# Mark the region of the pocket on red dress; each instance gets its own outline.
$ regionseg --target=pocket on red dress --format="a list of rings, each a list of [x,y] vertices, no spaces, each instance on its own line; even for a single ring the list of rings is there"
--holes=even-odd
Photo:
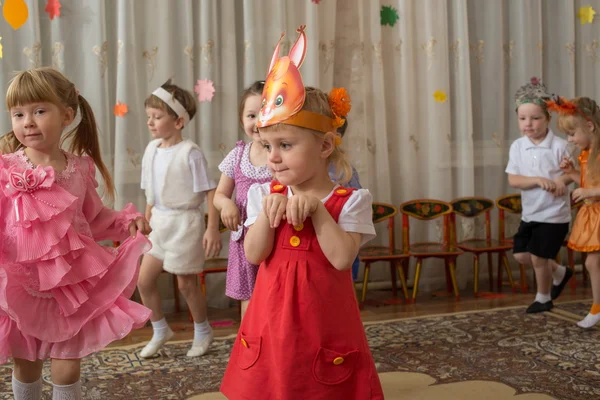
[[[238,367],[245,370],[251,367],[255,364],[258,359],[260,355],[262,342],[262,337],[257,337],[247,336],[242,332],[237,340],[239,341],[237,348],[237,363]]]
[[[342,383],[350,377],[355,369],[359,354],[358,350],[344,353],[321,347],[316,354],[313,365],[313,374],[316,381],[328,385],[334,385]]]

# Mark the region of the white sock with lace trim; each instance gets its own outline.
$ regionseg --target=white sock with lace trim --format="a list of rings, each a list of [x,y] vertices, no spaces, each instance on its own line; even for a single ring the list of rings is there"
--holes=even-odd
[[[52,400],[82,400],[81,382],[79,381],[69,385],[59,385],[53,384],[53,395]]]
[[[40,377],[36,382],[30,383],[24,383],[17,380],[13,373],[12,378],[12,387],[15,400],[40,400],[42,392],[42,380]]]

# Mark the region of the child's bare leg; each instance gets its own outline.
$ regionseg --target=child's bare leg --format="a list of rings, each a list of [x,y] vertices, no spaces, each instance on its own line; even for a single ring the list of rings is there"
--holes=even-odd
[[[146,254],[143,258],[138,279],[138,287],[143,304],[152,310],[151,320],[153,329],[153,337],[140,353],[141,357],[146,358],[154,356],[164,344],[173,337],[174,333],[169,327],[162,311],[161,299],[157,284],[158,278],[162,272],[162,261],[150,255]]]
[[[206,299],[200,288],[196,283],[196,275],[177,275],[179,288],[187,303],[194,320],[194,338],[192,346],[186,355],[189,357],[195,357],[205,354],[213,340],[213,332],[207,318],[207,306]]]
[[[600,252],[595,252],[593,253],[588,253],[585,264],[589,274],[592,288],[593,302],[590,312],[582,321],[578,322],[578,326],[585,328],[590,328],[599,323],[600,321]]]
[[[538,290],[534,303],[527,308],[527,313],[534,313],[548,311],[553,307],[551,296],[552,276],[552,269],[551,260],[531,255],[531,259],[533,264]]]
[[[204,322],[207,318],[207,308],[206,299],[200,288],[196,283],[196,275],[177,275],[179,290],[185,299],[195,322]]]
[[[53,359],[51,365],[51,374],[53,385],[53,400],[82,400],[82,394],[80,378],[80,359]]]
[[[548,262],[551,268],[552,278],[551,299],[556,299],[560,294],[566,285],[566,284],[572,275],[572,271],[568,270],[565,266],[559,264],[553,259],[548,259]],[[522,252],[514,254],[515,260],[520,264],[529,266],[533,266],[533,257],[531,253]],[[537,272],[536,274],[536,282],[537,280]]]
[[[41,399],[42,389],[42,382],[41,377],[43,362],[41,359],[34,362],[27,360],[16,358],[14,360],[14,367],[12,381],[12,387],[15,400],[37,400]]]
[[[143,304],[152,310],[151,321],[157,321],[163,319],[164,315],[162,309],[161,299],[157,283],[159,277],[163,270],[163,262],[160,260],[150,255],[147,254],[143,256],[138,279],[138,288]]]
[[[249,304],[249,300],[242,300],[241,303],[241,319],[242,321],[247,310]]]
[[[518,263],[521,264],[528,266],[533,266],[532,256],[531,253],[525,252],[522,252],[518,253],[514,253],[513,256]]]

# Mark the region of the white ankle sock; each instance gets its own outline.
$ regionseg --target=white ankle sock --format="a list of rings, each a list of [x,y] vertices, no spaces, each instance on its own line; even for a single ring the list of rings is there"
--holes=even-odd
[[[30,383],[24,383],[17,380],[13,373],[12,378],[12,387],[15,400],[40,400],[42,392],[42,378],[38,379],[36,382]]]
[[[583,328],[591,328],[597,324],[600,323],[600,314],[593,314],[589,313],[583,320],[578,322],[577,325]]]
[[[556,270],[552,273],[553,281],[553,285],[557,286],[561,283],[564,278],[566,271],[566,267],[561,265],[558,265]]]
[[[543,294],[538,292],[536,295],[535,300],[533,300],[543,304],[551,301],[551,295],[549,294]]]
[[[206,320],[200,323],[198,323],[194,322],[194,341],[196,341],[200,340],[211,333],[212,329],[208,321],[208,319],[206,319]]]
[[[53,384],[53,393],[52,400],[82,400],[81,381],[76,381],[78,382],[68,385],[57,385]]]
[[[167,323],[165,318],[162,319],[157,321],[151,322],[153,329],[153,336],[150,342],[154,342],[159,341],[163,339],[168,336],[168,335],[171,330]]]

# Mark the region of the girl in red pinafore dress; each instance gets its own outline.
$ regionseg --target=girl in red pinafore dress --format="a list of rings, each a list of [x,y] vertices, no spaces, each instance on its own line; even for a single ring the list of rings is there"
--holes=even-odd
[[[368,190],[345,188],[331,182],[327,165],[332,162],[339,166],[346,182],[351,176],[351,169],[340,146],[340,136],[335,133],[341,117],[346,115],[350,108],[348,94],[342,89],[334,89],[329,97],[318,89],[304,88],[297,68],[304,57],[306,40],[301,26],[299,38],[287,57],[273,59],[263,94],[263,103],[257,124],[275,180],[270,183],[253,185],[248,193],[247,218],[245,224],[249,227],[244,246],[248,260],[260,264],[255,289],[246,314],[241,324],[222,383],[221,391],[229,400],[338,400],[383,400],[383,393],[361,320],[352,284],[351,267],[361,245],[376,236],[372,221],[372,198]]]

